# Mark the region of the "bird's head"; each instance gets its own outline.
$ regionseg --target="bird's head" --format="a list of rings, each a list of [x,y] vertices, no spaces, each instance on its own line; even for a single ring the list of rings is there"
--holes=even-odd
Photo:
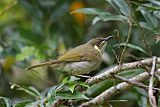
[[[92,46],[97,50],[103,52],[104,50],[107,45],[107,41],[113,37],[114,36],[107,36],[109,37],[103,38],[101,37],[92,39],[87,43]]]

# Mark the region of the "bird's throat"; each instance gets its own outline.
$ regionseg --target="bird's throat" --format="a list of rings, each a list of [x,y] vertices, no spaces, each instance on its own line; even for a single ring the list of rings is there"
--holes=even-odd
[[[94,48],[95,49],[100,52],[101,52],[101,51],[97,45],[95,45]]]

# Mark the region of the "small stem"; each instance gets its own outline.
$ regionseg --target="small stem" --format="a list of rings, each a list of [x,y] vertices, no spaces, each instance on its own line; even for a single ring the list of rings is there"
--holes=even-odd
[[[114,74],[113,77],[127,83],[133,85],[144,89],[147,90],[149,89],[149,86],[147,86],[140,82],[135,81],[131,81],[128,79]],[[160,91],[160,89],[159,88],[155,88],[153,87],[154,90]]]
[[[127,38],[126,43],[122,51],[120,59],[120,64],[122,64],[124,55],[129,41],[131,36],[132,26],[132,22],[130,21],[128,21],[129,27],[128,34]]]

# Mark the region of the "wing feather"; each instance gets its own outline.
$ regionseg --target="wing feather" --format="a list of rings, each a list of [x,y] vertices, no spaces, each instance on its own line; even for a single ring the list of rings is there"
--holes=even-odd
[[[63,55],[57,58],[59,59],[56,60],[61,61],[65,61],[69,62],[69,61],[73,62],[86,61],[91,61],[95,59],[96,61],[97,56],[100,55],[100,52],[96,51],[95,53],[95,51],[92,46],[91,46],[84,44],[85,45],[81,45],[77,47],[72,49]]]

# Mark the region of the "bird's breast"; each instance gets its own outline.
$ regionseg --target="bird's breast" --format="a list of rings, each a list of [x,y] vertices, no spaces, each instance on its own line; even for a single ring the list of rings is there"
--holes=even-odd
[[[63,70],[69,73],[69,74],[76,75],[87,74],[94,70],[95,70],[100,66],[101,62],[99,61],[82,61],[80,62],[71,62],[64,65]]]

